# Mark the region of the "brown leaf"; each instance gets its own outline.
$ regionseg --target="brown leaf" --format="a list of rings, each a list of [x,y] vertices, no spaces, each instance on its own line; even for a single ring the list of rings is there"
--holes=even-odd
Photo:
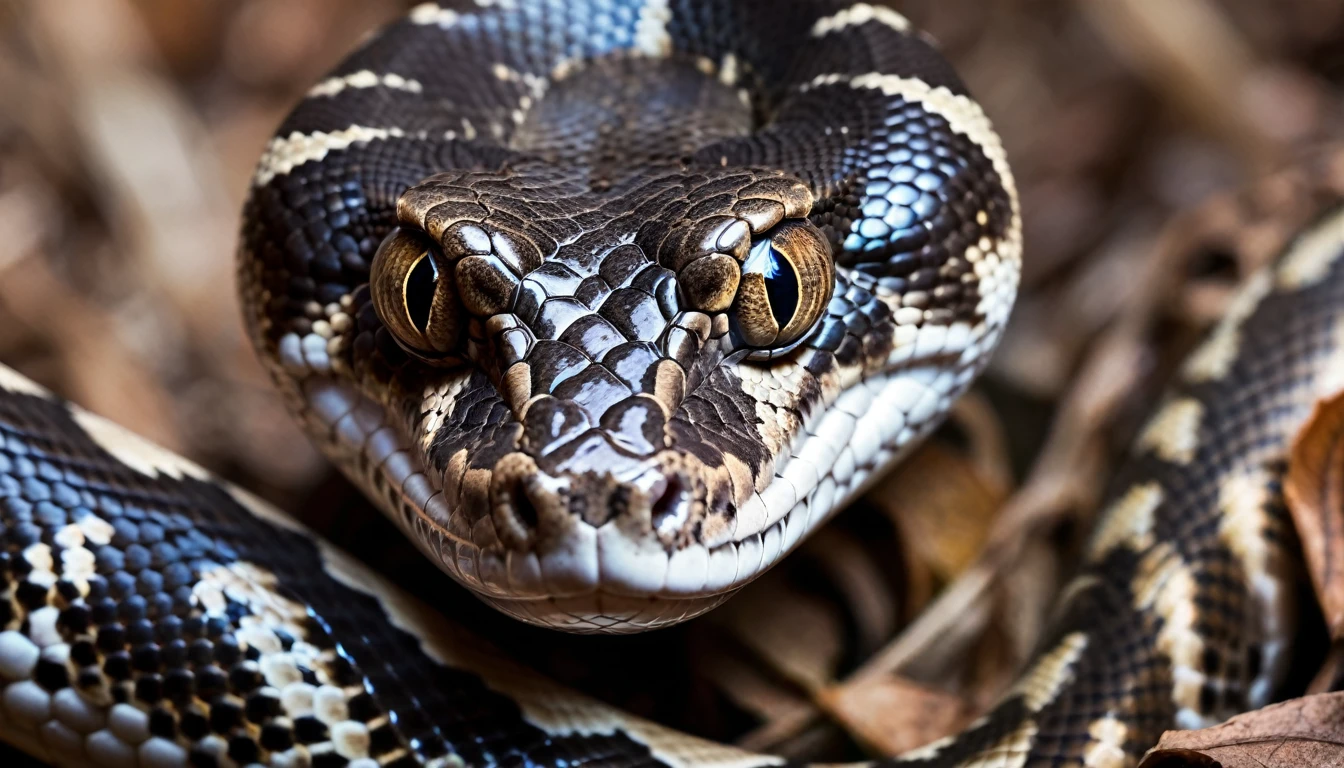
[[[1138,768],[1178,768],[1182,766],[1221,766],[1225,768],[1289,768],[1335,766],[1344,766],[1344,693],[1330,693],[1291,700],[1235,717],[1219,726],[1193,731],[1167,731],[1140,764]]]
[[[870,492],[868,498],[888,513],[914,548],[918,561],[927,565],[940,580],[949,580],[965,569],[982,548],[995,513],[1002,502],[1004,491],[985,482],[969,458],[936,442],[931,442],[910,457]]]
[[[723,627],[740,643],[780,676],[806,690],[817,690],[832,679],[844,650],[843,616],[831,604],[796,590],[783,578],[762,579],[759,587],[745,592],[723,611],[709,619]]]
[[[1189,116],[1236,148],[1247,166],[1269,169],[1285,149],[1263,127],[1250,120],[1250,111],[1244,108],[1244,86],[1259,65],[1254,49],[1212,0],[1190,0],[1178,3],[1153,3],[1142,0],[1094,0],[1079,6],[1090,15],[1098,32],[1124,58]]]
[[[1297,435],[1291,450],[1288,471],[1285,481],[1285,496],[1300,537],[1309,571],[1332,637],[1339,640],[1344,634],[1344,390],[1319,402],[1311,416]]]
[[[955,732],[970,719],[965,700],[951,694],[922,686],[895,675],[879,675],[856,680],[824,690],[817,699],[823,708],[852,734],[880,754],[891,756],[919,747]]]

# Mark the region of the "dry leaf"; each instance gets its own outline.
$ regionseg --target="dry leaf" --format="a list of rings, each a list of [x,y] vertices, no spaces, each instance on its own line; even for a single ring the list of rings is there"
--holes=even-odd
[[[1292,447],[1285,484],[1285,496],[1300,537],[1309,571],[1332,638],[1339,639],[1344,635],[1344,390],[1318,403],[1311,416],[1299,432]]]
[[[857,649],[866,654],[881,646],[897,631],[906,600],[900,592],[903,584],[899,575],[891,576],[884,572],[877,553],[864,547],[869,543],[837,525],[820,529],[804,544],[799,554],[810,559],[823,577],[833,584],[841,596]]]
[[[949,580],[964,570],[983,547],[993,517],[1003,500],[1004,492],[985,482],[969,458],[936,442],[931,442],[911,456],[869,493],[867,498],[887,512],[914,549],[919,561],[927,564],[940,580]]]
[[[1296,699],[1238,716],[1218,726],[1194,731],[1167,731],[1140,764],[1138,768],[1179,768],[1183,766],[1221,766],[1225,768],[1286,768],[1344,766],[1344,693],[1330,693]]]
[[[833,678],[843,651],[843,617],[833,605],[792,588],[783,578],[762,579],[757,588],[745,592],[725,610],[711,616],[710,620],[726,629],[733,638],[776,673],[805,690],[816,690]]]
[[[825,690],[817,697],[820,705],[858,739],[882,755],[893,756],[918,747],[958,731],[970,718],[965,700],[951,694],[922,686],[895,675],[880,675],[860,679]]]
[[[1253,120],[1244,105],[1244,85],[1259,66],[1253,49],[1216,3],[1207,0],[1187,0],[1177,3],[1154,3],[1141,0],[1094,0],[1080,6],[1091,14],[1096,28],[1117,52],[1156,86],[1165,90],[1169,99],[1207,130],[1238,149],[1244,162],[1252,168],[1269,169],[1275,166],[1274,160],[1282,156],[1283,148]]]

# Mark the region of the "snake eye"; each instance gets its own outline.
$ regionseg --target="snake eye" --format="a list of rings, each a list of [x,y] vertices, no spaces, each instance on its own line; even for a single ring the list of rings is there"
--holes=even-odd
[[[437,247],[424,236],[398,227],[386,237],[378,249],[370,268],[370,288],[375,311],[402,347],[422,359],[433,360],[445,357],[455,349],[462,326],[460,303],[450,280],[445,279],[446,265]]]
[[[428,251],[419,256],[407,275],[403,287],[403,299],[408,318],[418,331],[423,334],[427,329],[432,308],[432,302],[439,275],[438,269]]]
[[[764,236],[754,241],[742,266],[742,274],[730,315],[735,332],[746,345],[761,350],[782,351],[803,338],[818,322],[831,298],[834,282],[834,267],[829,245],[820,231],[808,222],[789,221],[779,225]]]
[[[798,307],[798,275],[791,262],[776,249],[772,239],[766,238],[753,244],[743,268],[745,274],[760,273],[763,277],[770,310],[778,328],[784,328],[793,317]]]

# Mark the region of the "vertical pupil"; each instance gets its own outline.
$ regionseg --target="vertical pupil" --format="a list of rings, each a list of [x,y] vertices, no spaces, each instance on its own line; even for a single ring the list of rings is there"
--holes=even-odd
[[[404,288],[405,307],[410,321],[421,333],[425,332],[428,324],[438,276],[437,268],[428,253],[423,253],[409,271]]]
[[[790,261],[775,249],[771,240],[767,238],[754,245],[744,266],[744,270],[760,272],[763,276],[772,314],[780,329],[788,325],[795,313],[799,302],[798,278]]]

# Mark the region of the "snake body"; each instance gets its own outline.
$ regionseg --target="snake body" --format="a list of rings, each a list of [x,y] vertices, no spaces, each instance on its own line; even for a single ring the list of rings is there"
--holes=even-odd
[[[370,39],[297,107],[261,159],[245,214],[239,273],[247,321],[262,358],[314,439],[438,565],[487,601],[527,621],[578,631],[629,631],[671,623],[709,609],[758,574],[929,430],[982,366],[1006,319],[1019,268],[1020,230],[1011,175],[990,125],[951,71],[898,14],[860,2],[481,1],[424,6]],[[239,490],[0,369],[0,588],[0,738],[53,763],[143,766],[770,765],[781,761],[688,737],[603,706],[520,669],[295,522]],[[1274,266],[1254,276],[1145,430],[1036,660],[998,706],[962,733],[896,759],[925,766],[1129,766],[1167,727],[1195,727],[1272,700],[1284,680],[1295,624],[1296,558],[1279,488],[1287,442],[1319,396],[1344,382],[1344,208],[1307,228]]]

